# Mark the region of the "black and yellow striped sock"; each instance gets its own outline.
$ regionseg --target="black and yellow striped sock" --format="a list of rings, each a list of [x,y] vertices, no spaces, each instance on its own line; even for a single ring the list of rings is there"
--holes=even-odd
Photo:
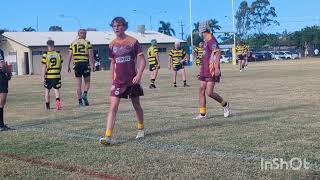
[[[222,107],[226,107],[227,106],[227,102],[223,100],[220,102],[220,104]]]

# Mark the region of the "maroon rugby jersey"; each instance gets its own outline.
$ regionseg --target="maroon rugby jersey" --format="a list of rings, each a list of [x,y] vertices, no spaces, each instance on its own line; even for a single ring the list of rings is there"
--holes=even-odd
[[[114,77],[113,81],[113,85],[115,85],[121,87],[128,87],[133,85],[132,81],[134,77],[135,77],[137,73],[136,64],[136,57],[141,54],[143,53],[140,46],[139,41],[134,38],[130,36],[128,36],[124,39],[116,39],[112,41],[109,45],[109,57],[115,61]]]
[[[210,64],[210,58],[211,54],[214,49],[218,49],[219,47],[216,39],[213,35],[212,37],[208,42],[204,42],[204,54],[202,59],[202,63],[200,71],[200,75],[201,77],[205,77],[207,78],[212,77],[209,66]]]

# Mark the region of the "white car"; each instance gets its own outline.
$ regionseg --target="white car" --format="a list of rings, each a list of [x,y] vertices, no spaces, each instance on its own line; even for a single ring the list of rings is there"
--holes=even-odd
[[[298,54],[292,53],[289,51],[282,51],[278,52],[280,53],[280,58],[285,59],[298,59],[299,55],[298,57]]]
[[[220,59],[220,63],[229,63],[230,62],[230,58],[226,57],[228,56],[222,55],[221,55]]]

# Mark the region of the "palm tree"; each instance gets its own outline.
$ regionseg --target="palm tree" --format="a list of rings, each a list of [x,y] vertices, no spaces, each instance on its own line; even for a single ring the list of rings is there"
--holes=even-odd
[[[222,27],[218,25],[218,21],[215,19],[210,19],[209,22],[209,24],[211,32],[215,32],[215,30],[220,30],[221,28]]]
[[[50,26],[49,29],[49,31],[63,31],[62,27],[58,26]]]
[[[30,32],[37,31],[35,29],[30,26],[30,27],[23,28],[23,30],[21,31],[26,32]]]
[[[194,28],[192,32],[197,32],[198,34],[199,30],[199,24],[201,23],[198,22],[193,24],[194,26]]]
[[[175,33],[174,29],[171,28],[171,25],[168,21],[167,23],[163,21],[160,21],[161,27],[159,27],[158,32],[171,36],[176,34]]]

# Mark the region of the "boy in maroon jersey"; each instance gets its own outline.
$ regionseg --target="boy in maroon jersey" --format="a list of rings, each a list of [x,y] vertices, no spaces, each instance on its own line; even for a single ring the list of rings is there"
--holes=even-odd
[[[199,25],[199,32],[202,36],[204,40],[204,48],[203,48],[205,52],[202,58],[202,62],[201,64],[199,78],[200,82],[199,95],[199,115],[194,119],[206,119],[206,95],[211,98],[219,102],[224,109],[224,117],[229,117],[230,113],[229,103],[223,100],[223,99],[218,93],[214,92],[215,83],[219,83],[221,75],[220,68],[220,57],[221,53],[216,39],[210,31],[209,22],[204,22]]]
[[[106,128],[105,136],[99,139],[100,144],[109,145],[111,144],[111,139],[119,104],[120,102],[120,98],[130,98],[132,102],[134,108],[136,112],[138,133],[137,134],[136,139],[144,137],[144,125],[143,110],[140,103],[140,96],[143,96],[143,91],[140,85],[142,74],[145,68],[146,63],[145,58],[141,49],[139,42],[134,38],[125,34],[128,27],[128,23],[126,21],[123,17],[116,17],[112,20],[111,25],[115,34],[116,34],[116,38],[109,44],[109,58],[111,62],[111,70],[112,84],[110,96],[110,109],[107,117]],[[141,62],[137,71],[136,64],[137,59]]]

